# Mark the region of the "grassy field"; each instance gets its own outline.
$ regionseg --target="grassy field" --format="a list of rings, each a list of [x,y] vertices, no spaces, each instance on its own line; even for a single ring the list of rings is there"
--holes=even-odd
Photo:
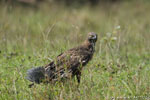
[[[143,100],[150,98],[150,34],[150,15],[149,11],[150,7],[150,2],[122,2],[124,3],[102,4],[93,8],[87,5],[76,7],[68,7],[52,5],[42,4],[37,8],[27,7],[22,7],[18,5],[12,6],[8,4],[1,4],[0,7],[0,100],[109,100],[113,98],[118,98],[118,100],[125,98]],[[96,51],[92,61],[83,69],[81,83],[78,89],[76,86],[77,82],[76,80],[71,80],[64,84],[60,83],[52,84],[44,84],[36,85],[32,88],[27,88],[30,82],[25,79],[26,71],[34,66],[39,66],[47,64],[59,54],[68,49],[78,45],[83,42],[86,37],[87,33],[92,31],[98,33],[98,41],[96,45]]]

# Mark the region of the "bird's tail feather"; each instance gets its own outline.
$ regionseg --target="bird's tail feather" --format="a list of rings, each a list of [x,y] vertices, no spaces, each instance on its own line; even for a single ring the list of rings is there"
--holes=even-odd
[[[27,77],[25,78],[32,82],[38,83],[38,84],[44,79],[45,75],[44,76],[45,72],[45,69],[42,67],[36,67],[38,68],[33,68],[28,70],[27,73]]]

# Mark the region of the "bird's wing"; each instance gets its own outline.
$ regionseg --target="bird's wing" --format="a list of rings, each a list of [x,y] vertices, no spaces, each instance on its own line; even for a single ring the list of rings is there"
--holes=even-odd
[[[91,52],[89,52],[86,48],[82,47],[79,47],[71,49],[66,52],[65,52],[58,56],[56,62],[56,66],[59,68],[65,68],[70,69],[68,68],[78,67],[80,65],[87,63],[91,57],[90,58]]]
[[[50,78],[57,79],[59,77],[64,77],[62,78],[68,77],[72,74],[69,73],[71,73],[80,68],[80,66],[84,65],[85,64],[89,61],[90,57],[89,58],[90,52],[88,52],[85,48],[79,47],[76,48],[74,48],[67,51],[63,53],[62,53],[58,56],[57,56],[56,60],[50,63],[48,67],[47,65],[47,71],[46,71],[49,77],[50,76],[52,77]]]

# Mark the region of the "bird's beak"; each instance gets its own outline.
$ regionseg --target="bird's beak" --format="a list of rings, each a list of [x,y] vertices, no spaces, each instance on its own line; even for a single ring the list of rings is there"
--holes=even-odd
[[[93,37],[92,35],[92,39],[96,39],[97,37],[95,34]]]

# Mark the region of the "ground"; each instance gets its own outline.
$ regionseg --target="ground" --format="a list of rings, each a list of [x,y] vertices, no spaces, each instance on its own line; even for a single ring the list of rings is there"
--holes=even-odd
[[[1,4],[0,7],[0,95],[0,100],[104,100],[114,98],[136,98],[140,100],[150,98],[150,52],[150,13],[148,12],[150,8],[150,2],[127,2],[108,4],[101,4],[95,7],[91,7],[88,5],[73,7],[67,7],[60,5],[59,6],[55,5],[42,4],[37,7],[23,7],[19,5]],[[78,88],[76,79],[67,81],[66,83],[46,84],[35,85],[32,89],[27,86],[31,83],[25,79],[27,70],[35,66],[41,66],[47,64],[59,54],[64,51],[76,46],[82,43],[86,37],[87,33],[92,31],[98,33],[98,41],[96,45],[96,51],[92,60],[83,70],[82,73],[81,83]]]

